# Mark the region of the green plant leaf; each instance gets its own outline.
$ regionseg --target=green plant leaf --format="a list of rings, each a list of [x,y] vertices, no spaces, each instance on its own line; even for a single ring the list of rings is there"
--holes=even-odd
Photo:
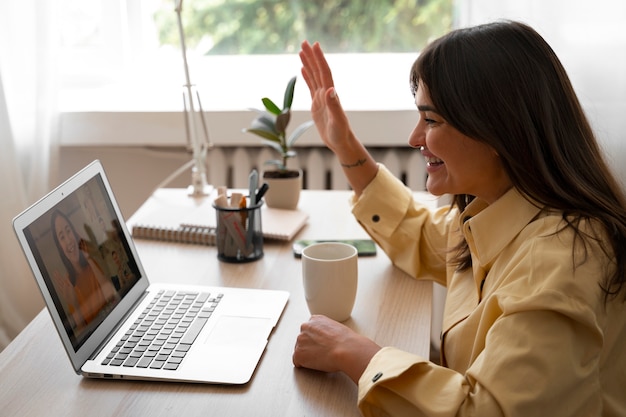
[[[290,120],[291,113],[289,109],[285,109],[280,115],[276,116],[276,119],[275,128],[278,134],[283,136],[283,138],[286,134],[286,130]]]
[[[311,127],[314,123],[315,122],[311,120],[303,123],[296,128],[289,137],[287,141],[287,146],[288,148],[292,147],[302,134]]]
[[[297,77],[295,75],[294,77],[290,79],[286,88],[284,95],[284,99],[283,110],[288,109],[290,109],[293,101],[294,93],[295,89],[295,85]]]
[[[266,97],[262,99],[263,103],[268,112],[277,115],[281,114],[282,110],[270,99]]]
[[[251,128],[247,129],[244,129],[245,132],[254,134],[270,141],[275,142],[280,144],[281,142],[280,138],[274,133],[263,129],[258,129]]]
[[[276,117],[264,111],[260,116],[254,119],[251,124],[250,128],[257,129],[265,130],[272,133],[278,135],[279,133],[276,128]]]
[[[266,140],[262,140],[262,143],[272,148],[278,152],[281,156],[282,158],[283,153],[284,153],[281,145],[280,142],[272,139],[264,139]]]
[[[296,156],[296,151],[291,148],[299,137],[309,128],[315,123],[311,121],[303,123],[295,129],[288,139],[286,137],[286,131],[291,119],[291,113],[290,109],[293,101],[295,85],[297,78],[293,77],[288,82],[284,97],[284,106],[282,110],[271,100],[268,97],[261,99],[267,111],[252,109],[260,115],[253,120],[249,129],[244,129],[244,132],[251,133],[261,137],[263,144],[272,148],[280,155],[281,160],[271,160],[264,163],[268,165],[274,165],[281,170],[286,170],[287,160]]]

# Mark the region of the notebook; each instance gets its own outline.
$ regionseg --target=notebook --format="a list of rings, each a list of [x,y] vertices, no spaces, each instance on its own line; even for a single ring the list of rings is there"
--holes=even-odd
[[[208,245],[215,245],[215,210],[212,206],[213,200],[212,196],[196,198],[184,198],[185,189],[157,189],[142,208],[142,218],[131,218],[131,232],[134,238],[150,239]],[[295,236],[307,223],[309,216],[305,211],[270,208],[263,205],[261,211],[261,220],[264,239],[272,239],[286,241],[291,241]],[[181,219],[180,213],[184,213]]]
[[[15,231],[43,296],[48,310],[75,372],[85,377],[197,382],[201,383],[244,384],[250,380],[290,295],[283,291],[196,286],[175,284],[150,284],[101,164],[97,159],[15,218],[13,222]],[[153,308],[154,312],[144,312],[148,308]]]

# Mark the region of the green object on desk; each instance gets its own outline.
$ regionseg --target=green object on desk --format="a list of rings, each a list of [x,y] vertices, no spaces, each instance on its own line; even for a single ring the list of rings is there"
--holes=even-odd
[[[309,240],[296,240],[293,245],[293,253],[296,258],[300,258],[303,250],[307,246],[317,243],[330,242],[339,242],[349,244],[357,248],[358,256],[375,256],[377,251],[375,242],[370,239],[345,239]]]

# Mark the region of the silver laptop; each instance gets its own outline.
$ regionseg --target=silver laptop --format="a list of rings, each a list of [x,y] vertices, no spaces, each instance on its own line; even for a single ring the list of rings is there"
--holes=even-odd
[[[40,289],[54,324],[76,373],[88,377],[120,379],[163,380],[229,384],[244,384],[250,380],[290,295],[283,291],[181,285],[177,284],[162,285],[149,283],[100,161],[94,161],[14,219],[14,228]]]

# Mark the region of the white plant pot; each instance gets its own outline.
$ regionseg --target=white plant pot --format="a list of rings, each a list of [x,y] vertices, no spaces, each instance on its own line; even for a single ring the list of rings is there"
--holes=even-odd
[[[263,181],[267,183],[269,187],[264,199],[268,207],[275,208],[294,210],[297,208],[301,189],[302,189],[302,172],[300,171],[298,177],[286,178],[269,178],[263,177]]]

